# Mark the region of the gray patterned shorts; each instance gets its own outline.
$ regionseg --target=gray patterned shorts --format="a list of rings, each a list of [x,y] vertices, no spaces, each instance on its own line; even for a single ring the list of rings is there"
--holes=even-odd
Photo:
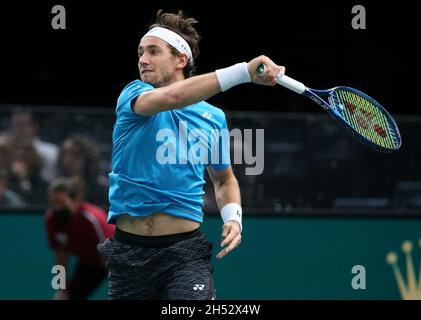
[[[168,299],[175,300],[207,300],[216,299],[213,277],[213,269],[210,263],[212,243],[208,242],[204,234],[198,229],[191,232],[160,236],[140,236],[117,229],[115,235],[97,246],[99,253],[104,257],[109,273],[109,299],[142,299],[164,300]]]

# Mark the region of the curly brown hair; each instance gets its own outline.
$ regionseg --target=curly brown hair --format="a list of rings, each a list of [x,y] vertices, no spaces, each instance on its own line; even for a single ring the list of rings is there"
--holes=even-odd
[[[186,79],[193,76],[196,72],[195,62],[199,55],[199,42],[201,38],[193,26],[199,22],[194,18],[186,18],[182,10],[179,10],[177,14],[171,13],[164,13],[161,8],[157,13],[156,20],[151,26],[150,24],[149,30],[155,27],[162,27],[170,30],[178,34],[187,42],[191,49],[194,61],[193,64],[188,63],[183,70],[183,73]],[[171,48],[171,52],[174,56],[178,56],[181,54],[173,46],[167,45]]]

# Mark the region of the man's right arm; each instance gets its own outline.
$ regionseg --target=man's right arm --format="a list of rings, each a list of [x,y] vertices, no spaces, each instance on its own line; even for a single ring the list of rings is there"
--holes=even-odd
[[[67,274],[68,259],[69,255],[65,250],[61,249],[56,249],[55,254],[55,264],[63,266],[65,269]],[[69,299],[67,289],[62,289],[57,289],[53,297],[54,300],[67,300]],[[67,284],[66,283],[66,288],[67,288]],[[67,276],[66,279],[67,281]]]
[[[135,113],[146,116],[150,116],[159,112],[169,110],[181,108],[209,98],[220,92],[219,84],[215,72],[212,73],[196,76],[180,81],[178,81],[168,86],[155,89],[139,95],[133,105],[133,109]]]
[[[61,249],[56,249],[55,254],[55,261],[56,265],[61,265],[66,268],[68,263],[68,259],[69,255],[68,254],[65,250]]]
[[[184,80],[175,82],[170,85],[152,90],[139,95],[133,104],[133,111],[139,115],[150,116],[162,111],[177,109],[205,100],[221,92],[221,87],[216,72],[212,72],[207,74],[195,76]],[[284,68],[276,65],[268,58],[263,55],[252,60],[247,64],[247,68],[251,81],[257,84],[275,86],[277,77],[280,72],[284,72]],[[260,64],[265,64],[266,68],[263,76],[258,76],[256,70]]]

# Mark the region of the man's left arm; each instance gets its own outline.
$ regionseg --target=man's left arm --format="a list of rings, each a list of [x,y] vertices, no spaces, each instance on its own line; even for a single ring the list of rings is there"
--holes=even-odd
[[[219,209],[224,220],[224,223],[222,228],[221,243],[222,250],[216,256],[218,259],[223,257],[237,247],[241,242],[241,223],[242,215],[240,191],[239,186],[231,167],[224,170],[216,170],[209,166],[208,171],[214,186],[216,201]]]

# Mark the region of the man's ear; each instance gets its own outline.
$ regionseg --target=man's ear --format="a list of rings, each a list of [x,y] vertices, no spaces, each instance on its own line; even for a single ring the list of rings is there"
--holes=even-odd
[[[179,69],[183,69],[187,64],[188,63],[188,59],[187,54],[180,54],[178,57],[178,61],[177,66]]]

